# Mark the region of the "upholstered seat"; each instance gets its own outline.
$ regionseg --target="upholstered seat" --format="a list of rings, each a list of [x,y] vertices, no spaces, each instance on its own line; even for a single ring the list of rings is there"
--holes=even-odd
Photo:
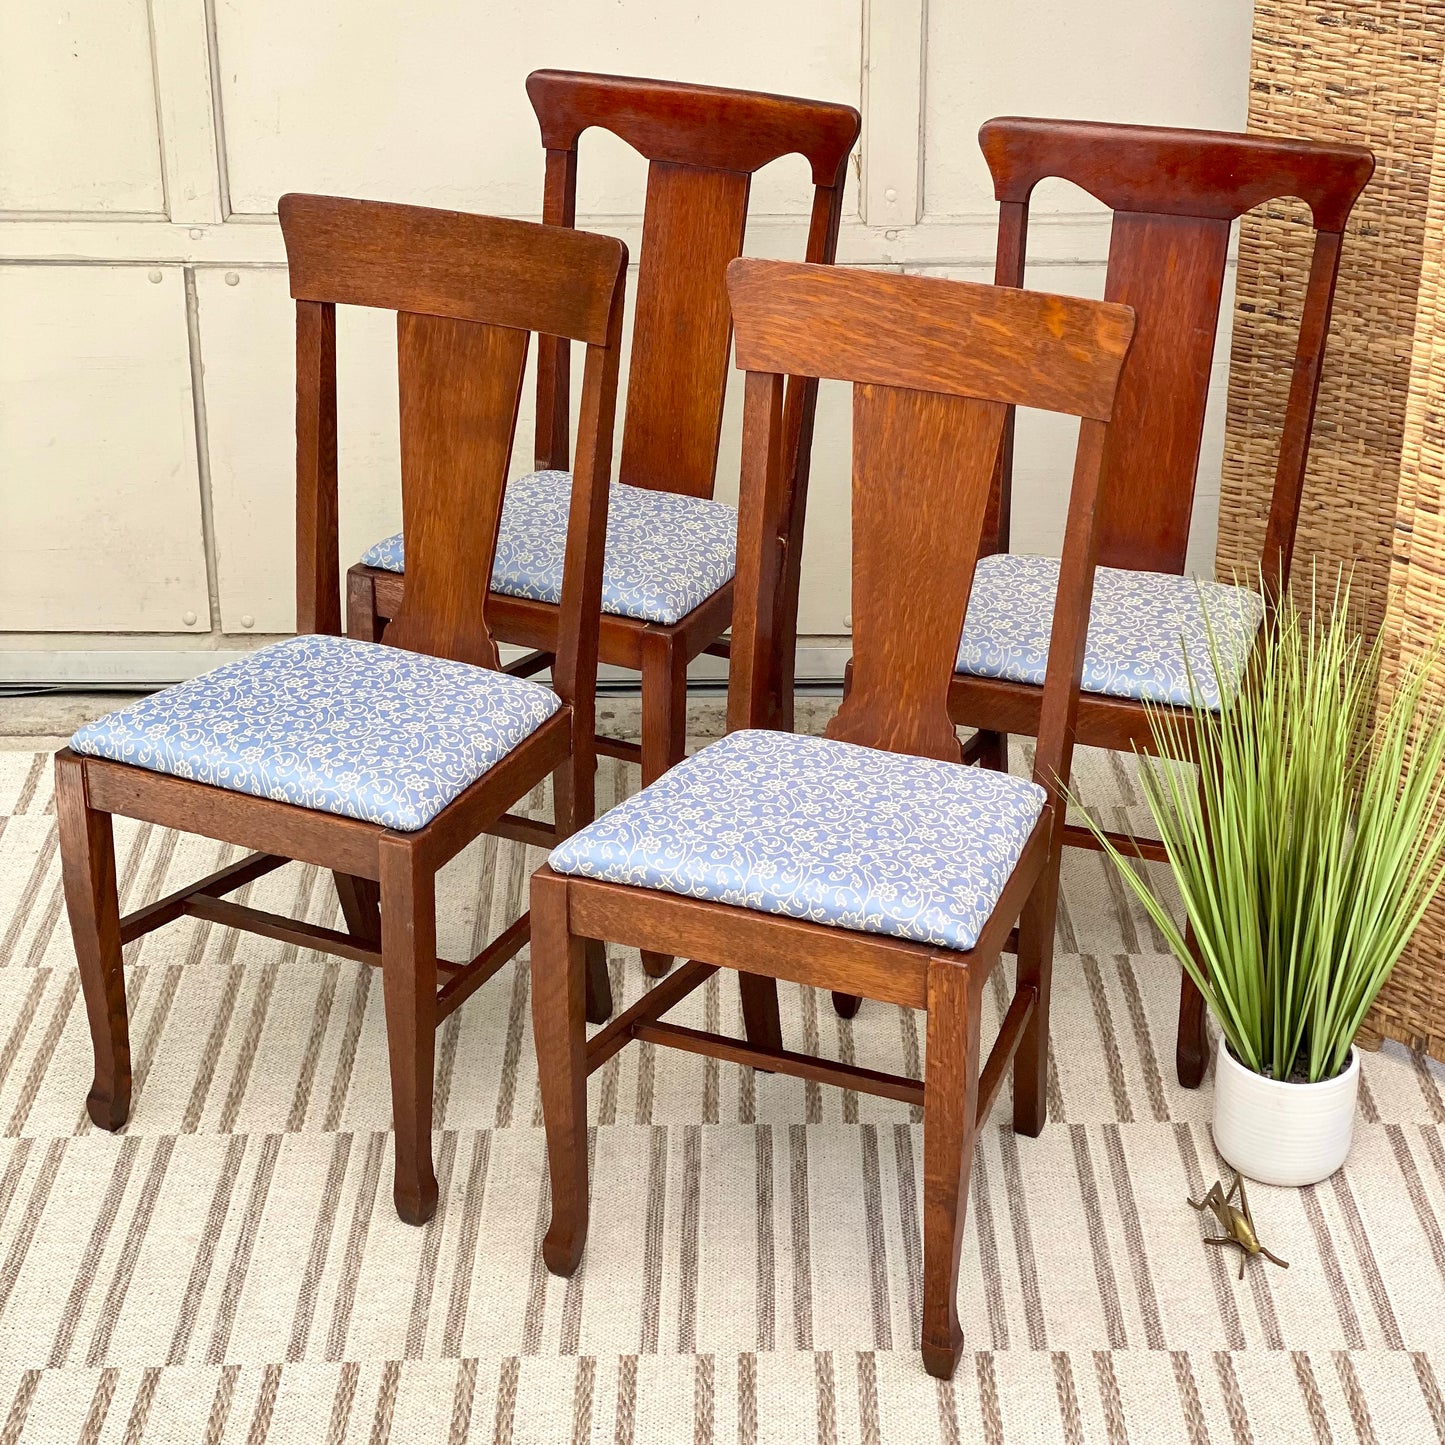
[[[409,832],[422,827],[557,711],[561,702],[548,688],[503,673],[382,645],[320,635],[285,640],[114,712],[80,729],[70,741],[75,752]]]
[[[855,930],[966,950],[975,944],[1040,814],[1046,793],[1032,782],[1004,774],[808,736],[758,730],[735,731],[691,757],[560,845],[548,860],[554,871],[663,891]]]
[[[1215,709],[1235,694],[1264,611],[1259,595],[1247,589],[1167,574],[1100,567],[1096,570],[1081,688],[1082,692],[1187,706],[1195,689],[1202,704]],[[978,561],[957,663],[957,672],[1038,685],[1044,681],[1059,571],[1058,559],[997,553]],[[1224,674],[1216,678],[1210,647],[1210,631]]]
[[[729,581],[735,572],[737,515],[733,508],[713,500],[617,484],[610,489],[602,601],[603,612],[664,624],[674,624]],[[563,471],[541,471],[509,483],[505,496],[491,583],[495,592],[556,604],[561,597],[571,475]],[[361,559],[364,565],[397,572],[404,571],[403,535],[398,533],[372,546]]]

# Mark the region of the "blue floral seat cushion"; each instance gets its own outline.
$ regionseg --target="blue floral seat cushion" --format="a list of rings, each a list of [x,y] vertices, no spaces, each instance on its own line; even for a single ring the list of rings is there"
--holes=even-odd
[[[1187,707],[1191,699],[1191,677],[1202,705],[1216,710],[1236,692],[1264,612],[1261,597],[1248,589],[1185,577],[1099,566],[1096,571],[1081,687],[1084,692]],[[959,673],[1039,685],[1044,682],[1059,570],[1058,559],[998,553],[981,559],[977,566],[956,668]],[[1211,630],[1224,676],[1216,677],[1210,649]]]
[[[346,638],[314,635],[283,641],[116,711],[80,729],[70,740],[74,751],[232,790],[407,831],[421,828],[559,709],[557,695],[537,684],[471,665]]]
[[[700,751],[560,845],[548,860],[555,871],[960,950],[971,949],[995,905],[1045,804],[1044,789],[1019,777],[807,736],[751,729],[732,733]]]
[[[603,612],[672,625],[725,585],[735,573],[737,516],[733,508],[721,502],[615,483],[610,489],[602,598]],[[560,602],[572,477],[567,471],[541,471],[510,482],[505,493],[491,586],[495,592],[555,604]],[[396,572],[404,571],[404,539],[400,532],[374,545],[361,558],[364,565]]]

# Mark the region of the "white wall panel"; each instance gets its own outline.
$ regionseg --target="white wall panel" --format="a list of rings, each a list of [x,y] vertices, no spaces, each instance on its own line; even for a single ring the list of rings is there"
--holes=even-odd
[[[163,212],[164,196],[146,0],[5,0],[0,6],[0,211],[85,212]]]
[[[1018,0],[1010,4],[930,4],[926,75],[925,213],[930,216],[987,213],[993,209],[992,184],[975,138],[980,124],[992,116],[1012,114],[1242,130],[1246,116],[1252,0],[1211,0],[1207,3],[1182,3],[1178,0],[1110,0],[1100,4],[1075,0]],[[1034,212],[1090,210],[1092,204],[1072,187],[1041,187]]]
[[[195,441],[183,271],[179,268],[0,266],[0,537],[5,538],[6,564],[0,571],[0,628],[16,631],[86,630],[99,631],[208,632],[210,624]]]
[[[542,160],[536,122],[522,85],[528,71],[543,66],[665,76],[858,102],[860,84],[860,0],[746,0],[699,6],[668,3],[598,4],[561,0],[435,0],[422,6],[359,6],[344,0],[219,0],[216,12],[222,107],[232,210],[268,214],[287,189],[317,190],[523,215],[540,212]],[[579,207],[584,213],[623,214],[637,211],[641,170],[620,145],[595,136],[580,172]],[[761,180],[757,197],[766,209],[802,209],[807,204],[805,167]]]

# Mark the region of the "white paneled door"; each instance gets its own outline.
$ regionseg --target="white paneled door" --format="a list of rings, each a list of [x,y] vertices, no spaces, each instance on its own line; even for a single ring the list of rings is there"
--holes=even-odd
[[[210,634],[211,627],[195,432],[184,273],[180,267],[0,265],[0,532],[7,540],[7,563],[0,571],[0,617],[7,629]]]
[[[1182,7],[1173,0],[1034,0],[1008,7],[923,0],[707,0],[687,5],[631,0],[427,0],[391,7],[332,0],[6,0],[0,7],[0,523],[8,564],[0,576],[0,681],[101,678],[149,683],[185,675],[293,627],[292,318],[275,206],[283,191],[310,189],[531,217],[539,215],[543,157],[523,81],[539,65],[661,76],[842,100],[862,107],[865,128],[847,198],[840,261],[990,280],[995,213],[975,133],[988,115],[1007,112],[1218,126],[1244,123],[1251,0]],[[394,327],[383,315],[342,315],[339,333],[343,564],[398,524]],[[849,406],[841,387],[821,393],[801,602],[810,672],[837,671],[847,654]],[[1108,223],[1089,198],[1056,186],[1035,207],[1030,283],[1093,295],[1101,289]],[[1068,428],[1022,419],[1015,524],[1020,545],[1056,547],[1071,458]],[[583,139],[580,221],[637,245],[645,165],[610,136]],[[757,177],[747,248],[756,255],[801,256],[809,195],[807,166],[792,157]],[[729,396],[718,495],[736,497],[739,397]],[[1218,448],[1207,445],[1199,496],[1218,494]],[[531,461],[531,399],[526,401],[515,468]],[[1212,515],[1194,538],[1199,564],[1210,566]]]

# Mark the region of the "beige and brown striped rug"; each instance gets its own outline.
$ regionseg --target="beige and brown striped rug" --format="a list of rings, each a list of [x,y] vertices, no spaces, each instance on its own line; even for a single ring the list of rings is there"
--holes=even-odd
[[[440,1039],[435,1141],[442,1205],[426,1230],[401,1225],[390,1204],[390,1134],[381,991],[370,969],[183,920],[128,949],[136,1086],[131,1125],[116,1138],[92,1129],[81,1106],[89,1079],[88,1040],[60,893],[48,757],[15,746],[0,753],[0,1442],[464,1442],[1019,1442],[1379,1442],[1445,1441],[1445,1071],[1394,1047],[1366,1058],[1361,1120],[1347,1170],[1313,1190],[1253,1192],[1260,1232],[1292,1267],[1252,1266],[1242,1284],[1185,1202],[1221,1172],[1207,1129],[1209,1091],[1181,1092],[1171,1080],[1176,970],[1097,856],[1068,858],[1052,1031],[1051,1123],[1040,1140],[1014,1139],[1001,1101],[975,1163],[960,1303],[970,1347],[951,1386],[928,1379],[918,1361],[920,1125],[904,1106],[635,1045],[594,1078],[594,1214],[585,1266],[570,1283],[550,1278],[537,1255],[547,1204],[524,961],[510,968],[447,1022]],[[489,840],[460,858],[446,876],[440,920],[443,951],[464,958],[522,907],[533,853]],[[869,1003],[852,1024],[837,1020],[825,996],[784,989],[791,1045],[918,1074],[922,1032],[911,1012]],[[134,907],[233,856],[215,843],[121,822],[116,842],[125,906]],[[295,865],[250,886],[252,902],[330,924],[339,913],[326,875]],[[1143,824],[1127,769],[1091,754],[1079,770],[1090,803]],[[674,1016],[737,1027],[736,988],[716,977]],[[614,987],[628,1000],[644,985],[635,954],[614,953]],[[604,760],[601,786],[615,798],[636,775]]]

